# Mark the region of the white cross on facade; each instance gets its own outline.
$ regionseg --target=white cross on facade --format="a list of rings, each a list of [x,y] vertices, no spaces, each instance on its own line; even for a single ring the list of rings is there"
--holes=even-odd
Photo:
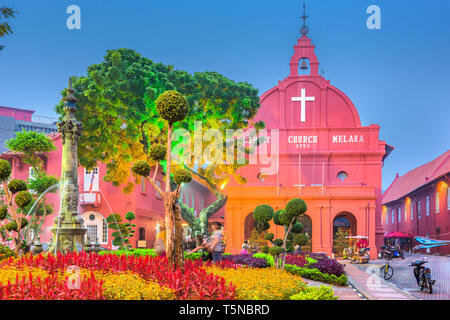
[[[315,97],[307,97],[306,95],[306,91],[303,87],[301,90],[301,97],[293,97],[292,96],[291,101],[296,102],[301,102],[301,122],[306,122],[306,116],[305,118],[306,108],[306,102],[309,101],[315,101]]]

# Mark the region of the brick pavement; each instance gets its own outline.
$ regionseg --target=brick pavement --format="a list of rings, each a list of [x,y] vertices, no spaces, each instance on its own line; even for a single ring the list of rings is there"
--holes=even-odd
[[[406,291],[418,299],[429,300],[450,300],[450,257],[446,256],[433,256],[422,254],[412,253],[405,253],[405,260],[399,259],[395,259],[389,263],[394,268],[394,275],[388,282],[401,289]],[[431,278],[437,281],[433,287],[433,293],[431,294],[425,291],[420,291],[414,276],[412,267],[409,267],[411,261],[415,261],[420,259],[426,255],[429,261],[426,265],[431,268]],[[378,267],[385,264],[385,260],[374,260],[368,265],[354,265],[365,272],[370,266]]]

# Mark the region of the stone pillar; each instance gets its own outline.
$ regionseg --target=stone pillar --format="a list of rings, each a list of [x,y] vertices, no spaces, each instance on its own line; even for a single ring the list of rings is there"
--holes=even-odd
[[[61,134],[62,144],[62,162],[60,188],[61,205],[59,215],[55,220],[55,224],[51,229],[54,241],[48,251],[53,253],[58,252],[64,253],[82,250],[84,245],[84,236],[87,230],[83,226],[83,222],[78,210],[79,197],[78,182],[78,163],[77,146],[78,138],[81,134],[81,124],[75,119],[76,104],[77,100],[73,95],[72,82],[69,78],[69,86],[67,90],[67,95],[64,99],[64,107],[65,115],[60,123],[58,123],[58,130]]]

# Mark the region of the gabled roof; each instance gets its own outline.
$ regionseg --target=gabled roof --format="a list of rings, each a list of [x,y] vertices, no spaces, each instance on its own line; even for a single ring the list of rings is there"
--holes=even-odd
[[[417,189],[425,185],[450,172],[450,150],[447,151],[435,159],[427,163],[408,172],[402,176],[397,176],[390,186],[384,193],[382,197],[382,205],[399,199]]]

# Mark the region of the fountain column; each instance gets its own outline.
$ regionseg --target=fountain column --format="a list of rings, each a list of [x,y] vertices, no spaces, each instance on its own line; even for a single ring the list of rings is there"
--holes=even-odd
[[[73,96],[72,79],[70,78],[66,96],[64,99],[64,108],[65,114],[61,122],[57,123],[58,131],[61,135],[62,143],[62,163],[60,189],[61,204],[59,215],[55,220],[55,224],[51,229],[54,241],[48,252],[54,253],[59,252],[64,253],[82,250],[84,245],[84,237],[87,229],[83,227],[83,221],[78,211],[79,196],[78,183],[78,161],[77,146],[78,138],[81,134],[81,124],[76,120],[75,115],[77,99]]]

